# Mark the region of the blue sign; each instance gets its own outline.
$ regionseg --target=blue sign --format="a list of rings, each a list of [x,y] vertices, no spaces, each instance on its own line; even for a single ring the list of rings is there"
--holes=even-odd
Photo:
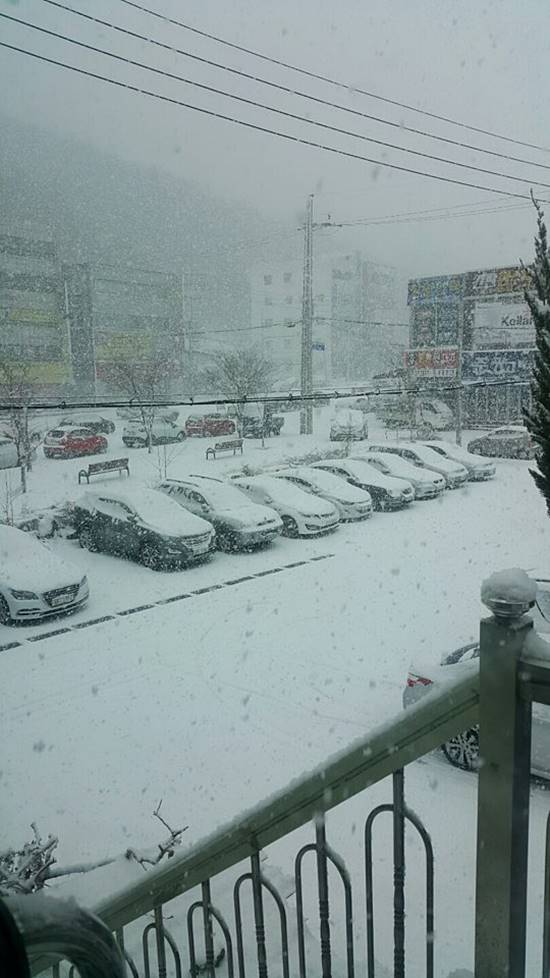
[[[325,351],[325,344],[320,342],[314,342],[311,347],[312,351],[316,351],[323,352]]]
[[[534,363],[534,349],[506,349],[501,350],[464,351],[462,355],[462,375],[465,380],[530,380]]]

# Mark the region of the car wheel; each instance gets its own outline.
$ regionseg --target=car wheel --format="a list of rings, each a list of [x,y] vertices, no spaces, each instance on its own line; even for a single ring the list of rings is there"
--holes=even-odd
[[[80,531],[78,539],[81,547],[91,552],[97,552],[99,548],[96,537],[91,528],[85,527]]]
[[[107,445],[101,445],[99,448],[98,453],[102,454],[107,452]]]
[[[154,570],[159,570],[162,565],[162,558],[157,548],[152,544],[145,544],[142,548],[140,554],[140,559],[142,564],[149,569]]]
[[[5,598],[0,594],[0,624],[7,625],[11,624],[12,620],[9,606]]]
[[[454,766],[460,769],[470,771],[478,769],[479,763],[479,733],[477,727],[473,727],[452,738],[442,745],[443,752],[448,761]]]
[[[234,542],[229,535],[223,534],[218,534],[216,538],[217,544],[219,550],[227,553],[232,552],[235,548]]]
[[[179,432],[176,438],[177,441],[180,442],[184,441],[186,436],[184,431],[180,431],[182,432]]]
[[[288,516],[282,516],[283,528],[283,534],[289,537],[298,537],[298,526],[295,520]]]

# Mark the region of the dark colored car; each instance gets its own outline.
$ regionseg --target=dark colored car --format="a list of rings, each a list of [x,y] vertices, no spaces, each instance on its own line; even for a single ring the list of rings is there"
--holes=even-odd
[[[59,427],[74,427],[76,426],[85,428],[97,434],[112,434],[116,428],[115,424],[109,419],[99,416],[76,416],[63,418],[59,423]]]
[[[103,435],[95,433],[86,428],[57,428],[48,432],[44,440],[44,453],[47,458],[67,458],[104,453],[108,447],[108,441]]]
[[[209,522],[182,509],[178,504],[161,493],[150,489],[87,491],[74,506],[75,533],[81,545],[92,552],[101,551],[138,560],[150,569],[156,570],[185,565],[206,559],[215,549],[215,531]]]
[[[469,452],[474,454],[493,457],[523,459],[531,459],[535,457],[535,449],[527,429],[520,425],[509,425],[490,432],[470,441],[467,447]]]
[[[185,431],[187,436],[212,437],[235,434],[236,426],[234,421],[225,415],[219,414],[203,415],[192,415],[188,417],[185,423]]]
[[[284,418],[270,413],[265,413],[263,417],[247,416],[243,416],[242,429],[243,437],[254,438],[268,437],[274,435],[279,436],[284,425]]]

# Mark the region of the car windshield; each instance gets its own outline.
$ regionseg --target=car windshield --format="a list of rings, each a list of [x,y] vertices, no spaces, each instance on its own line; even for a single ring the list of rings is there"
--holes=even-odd
[[[550,973],[550,596],[550,430],[550,0],[200,0],[6,0],[0,3],[0,413],[0,949],[8,913],[22,933],[32,972],[52,978],[139,978],[531,978]],[[479,676],[465,648],[480,642]],[[73,931],[88,938],[81,961]]]
[[[228,484],[217,484],[213,482],[208,482],[205,484],[197,483],[197,490],[201,493],[215,506],[222,508],[241,507],[244,505],[248,505],[250,501],[246,495],[236,487]]]

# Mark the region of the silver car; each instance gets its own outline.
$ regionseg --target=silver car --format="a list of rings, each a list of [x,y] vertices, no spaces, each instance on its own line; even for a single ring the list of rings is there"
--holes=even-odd
[[[444,477],[448,488],[453,489],[460,487],[468,480],[468,470],[462,465],[444,457],[422,443],[416,442],[387,442],[371,446],[373,451],[382,452],[398,455],[420,468],[436,472]]]
[[[411,706],[452,674],[457,676],[462,672],[479,667],[479,643],[471,643],[444,655],[439,665],[416,661],[410,666],[403,694],[403,707]],[[531,769],[533,775],[550,780],[550,707],[542,704],[533,704],[533,713]],[[441,750],[451,764],[464,770],[477,770],[479,763],[479,728],[475,726],[457,735],[442,745]],[[550,582],[539,579],[536,603],[531,612],[539,635],[550,641]]]
[[[282,470],[273,473],[279,478],[285,479],[307,492],[317,495],[333,504],[339,513],[341,521],[352,521],[368,519],[372,514],[372,499],[370,493],[352,485],[345,479],[328,472],[308,466],[298,466]]]
[[[462,447],[447,441],[439,440],[432,440],[424,442],[427,446],[448,460],[456,462],[464,466],[468,470],[469,481],[485,481],[494,477],[496,473],[496,467],[494,463],[483,460]]]
[[[416,500],[432,499],[440,496],[446,487],[446,482],[441,474],[422,469],[398,455],[388,453],[369,451],[364,458],[382,473],[405,481],[413,486]]]
[[[89,596],[89,588],[86,576],[77,568],[60,558],[31,534],[10,525],[0,525],[0,623],[8,625],[14,622],[34,621],[63,613],[73,612],[85,604]]]

